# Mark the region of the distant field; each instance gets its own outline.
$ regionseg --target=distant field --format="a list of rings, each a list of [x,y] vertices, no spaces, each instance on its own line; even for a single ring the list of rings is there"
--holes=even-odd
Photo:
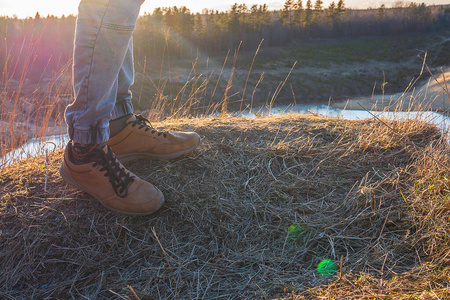
[[[167,95],[170,85],[173,94],[187,82],[189,89],[198,88],[201,82],[205,84],[199,106],[206,105],[201,101],[220,101],[223,96],[229,80],[233,64],[235,68],[229,93],[229,109],[239,109],[250,105],[257,106],[266,105],[273,101],[276,106],[282,104],[339,101],[362,96],[369,96],[374,92],[379,94],[383,93],[390,94],[403,91],[411,81],[419,76],[425,56],[427,65],[437,73],[441,67],[450,66],[450,32],[442,34],[416,34],[386,37],[375,37],[351,39],[319,39],[296,43],[286,47],[264,48],[264,41],[259,51],[238,54],[235,63],[233,53],[230,54],[222,72],[226,55],[210,58],[199,53],[197,63],[194,58],[182,60],[170,59],[170,73],[168,63],[160,60],[148,62],[145,67],[145,76],[142,62],[138,63],[136,84],[133,89],[137,106],[144,109],[157,92],[154,86],[164,87]],[[284,80],[287,80],[278,96],[274,99],[274,95]],[[431,76],[427,73],[422,77],[424,81]],[[296,64],[288,78],[288,74],[295,62]],[[245,97],[242,97],[246,81]],[[196,80],[197,86],[190,84]],[[211,97],[215,88],[216,93]]]

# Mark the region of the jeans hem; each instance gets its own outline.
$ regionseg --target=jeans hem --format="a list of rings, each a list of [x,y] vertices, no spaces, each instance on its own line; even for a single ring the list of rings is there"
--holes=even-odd
[[[129,114],[132,114],[133,112],[133,108],[131,103],[130,100],[126,100],[122,101],[118,100],[116,103],[114,108],[111,114],[111,120],[114,120]]]
[[[109,127],[105,128],[99,127],[94,127],[87,130],[82,130],[71,128],[69,126],[68,130],[70,139],[77,143],[88,144],[100,144],[105,143],[109,140],[110,132]]]

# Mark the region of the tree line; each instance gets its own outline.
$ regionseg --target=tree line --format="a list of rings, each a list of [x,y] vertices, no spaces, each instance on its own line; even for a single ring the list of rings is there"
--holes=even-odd
[[[200,52],[210,56],[220,55],[241,47],[241,51],[254,51],[264,38],[263,47],[275,47],[284,46],[296,41],[319,38],[354,37],[376,35],[390,35],[414,32],[436,32],[448,29],[450,24],[450,5],[428,6],[424,3],[420,4],[398,5],[388,8],[381,4],[380,8],[359,10],[346,8],[344,0],[331,3],[328,7],[324,7],[322,0],[287,0],[281,10],[269,10],[267,5],[253,5],[249,7],[245,4],[234,4],[227,12],[204,9],[201,13],[192,13],[186,6],[157,8],[151,13],[146,13],[139,18],[134,35],[135,59],[140,60],[147,58],[158,57],[169,52],[172,58],[189,58],[195,56]],[[20,76],[25,70],[29,79],[36,80],[55,72],[70,61],[76,17],[72,15],[59,18],[53,16],[41,17],[38,12],[34,18],[20,19],[0,16],[0,66],[3,75]]]
[[[346,8],[344,0],[333,1],[328,7],[324,7],[322,0],[311,1],[293,0],[286,0],[283,9],[270,12],[267,5],[254,5],[249,7],[245,4],[234,4],[228,12],[205,10],[200,14],[192,14],[187,7],[178,7],[158,8],[152,14],[147,13],[138,20],[135,36],[137,41],[136,48],[138,55],[150,57],[161,53],[169,39],[172,55],[182,57],[200,50],[212,55],[237,48],[243,41],[242,50],[254,50],[264,38],[264,46],[271,47],[284,46],[294,41],[317,38],[353,37],[376,35],[390,35],[413,32],[433,32],[448,29],[450,24],[450,5],[434,6],[428,6],[424,3],[420,4],[412,3],[406,6],[399,6],[387,8],[383,5],[376,9],[355,10]]]

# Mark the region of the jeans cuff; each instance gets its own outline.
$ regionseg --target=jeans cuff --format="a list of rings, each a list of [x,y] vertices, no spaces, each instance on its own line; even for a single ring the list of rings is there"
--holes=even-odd
[[[123,116],[133,113],[133,107],[130,100],[129,99],[126,99],[122,100],[117,100],[117,101],[113,110],[111,114],[111,120],[114,120]]]
[[[85,144],[100,144],[105,143],[109,140],[110,132],[109,127],[105,128],[97,127],[90,128],[89,130],[80,130],[68,127],[69,138],[75,142]]]

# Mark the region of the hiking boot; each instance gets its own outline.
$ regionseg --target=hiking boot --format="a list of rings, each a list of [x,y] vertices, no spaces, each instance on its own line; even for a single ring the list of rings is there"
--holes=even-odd
[[[107,143],[110,146],[121,162],[125,162],[136,159],[173,159],[185,154],[189,153],[199,146],[200,142],[200,136],[194,132],[160,132],[155,130],[147,119],[139,115],[133,115],[126,120],[124,128],[117,134],[109,139]]]
[[[103,205],[109,209],[118,212],[131,215],[147,215],[156,212],[162,205],[164,201],[163,193],[151,184],[139,178],[131,172],[126,169],[118,160],[109,146],[99,146],[89,152],[82,162],[75,160],[72,154],[72,145],[70,141],[65,150],[64,159],[60,169],[60,173],[63,179],[68,183],[88,193],[94,197]]]

